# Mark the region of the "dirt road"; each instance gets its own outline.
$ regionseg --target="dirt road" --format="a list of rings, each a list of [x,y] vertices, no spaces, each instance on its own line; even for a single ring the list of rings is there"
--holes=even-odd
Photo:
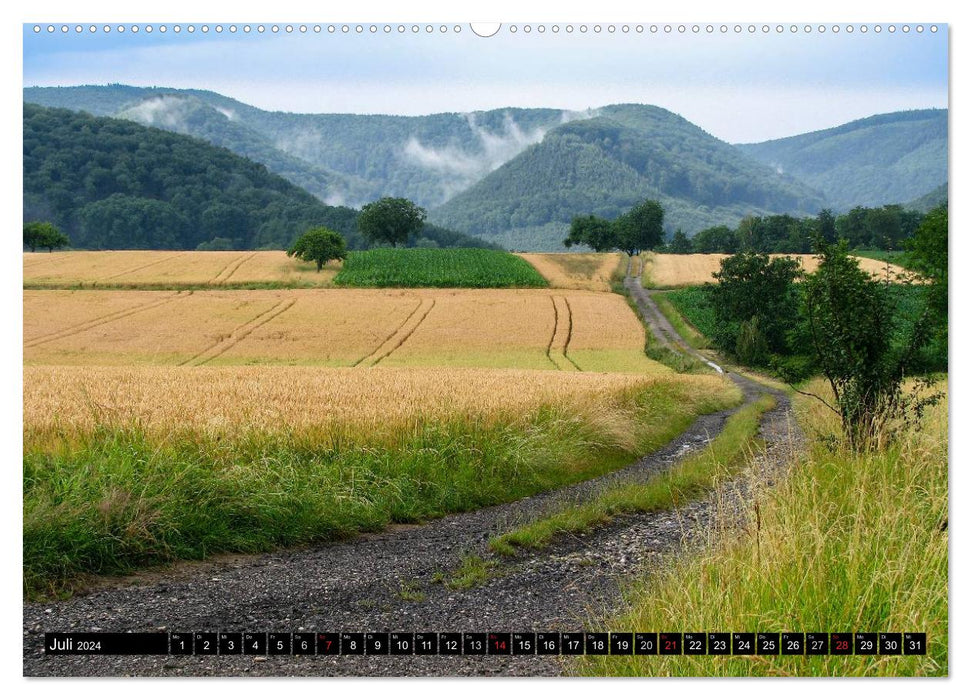
[[[332,545],[239,558],[228,562],[181,566],[138,583],[110,587],[62,602],[24,605],[24,674],[68,676],[144,675],[148,676],[229,675],[557,675],[568,671],[566,657],[550,656],[88,656],[46,656],[42,650],[44,631],[80,631],[413,632],[465,632],[596,631],[605,611],[615,610],[621,601],[621,586],[634,577],[647,575],[706,537],[716,504],[741,504],[751,488],[748,477],[739,477],[708,498],[670,512],[624,517],[586,536],[563,538],[549,550],[512,559],[496,559],[498,574],[468,590],[452,590],[439,581],[442,575],[456,570],[467,555],[489,556],[486,545],[490,536],[566,502],[580,502],[614,483],[645,479],[701,448],[720,431],[731,410],[700,417],[688,430],[663,448],[623,470],[592,480],[515,502]],[[795,441],[787,397],[778,393],[778,407],[764,415],[761,429],[766,445],[761,473],[772,474],[789,461]],[[730,375],[750,402],[768,390],[743,377]]]

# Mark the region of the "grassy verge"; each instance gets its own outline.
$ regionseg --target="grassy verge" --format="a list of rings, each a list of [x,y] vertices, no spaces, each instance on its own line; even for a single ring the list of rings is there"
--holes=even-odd
[[[656,288],[652,273],[656,258],[654,253],[649,252],[640,254],[638,257],[640,261],[640,274],[642,286],[646,289],[652,289]]]
[[[948,445],[946,404],[929,409],[921,425],[899,431],[897,442],[881,451],[854,455],[828,436],[838,432],[832,417],[812,399],[796,397],[799,418],[811,440],[810,452],[782,483],[762,495],[750,521],[759,525],[715,539],[708,555],[679,563],[630,590],[628,609],[607,622],[605,629],[627,630],[772,631],[926,631],[929,649],[927,656],[738,656],[587,657],[573,669],[583,675],[764,676],[885,676],[946,675],[948,671]]]
[[[696,349],[705,349],[709,347],[708,339],[693,326],[689,323],[685,319],[672,303],[669,297],[673,292],[658,292],[653,295],[653,299],[661,312],[682,338],[692,347]]]
[[[25,443],[23,469],[23,545],[25,594],[31,598],[68,593],[88,575],[130,573],[139,567],[180,559],[194,559],[221,552],[253,552],[338,538],[400,522],[410,522],[499,503],[602,474],[666,443],[686,428],[698,414],[717,410],[739,400],[733,386],[705,393],[665,381],[630,391],[610,403],[592,405],[587,409],[548,406],[486,423],[473,418],[417,422],[381,443],[352,432],[330,434],[325,440],[311,430],[220,434],[198,429],[157,436],[137,427],[104,426],[58,439],[45,432],[43,441]]]
[[[621,253],[619,257],[618,263],[610,278],[610,287],[612,292],[622,295],[626,295],[625,279],[627,274],[628,268],[631,263],[630,257],[626,253]]]
[[[623,284],[621,276],[621,282],[617,285],[612,284],[614,292],[623,295],[627,303],[643,326],[645,333],[645,340],[644,353],[647,357],[672,369],[679,374],[692,373],[707,373],[711,371],[707,365],[696,358],[685,353],[674,351],[660,343],[654,336],[648,325],[642,316],[639,308]],[[623,267],[618,270],[626,269],[626,262]]]
[[[364,287],[443,287],[495,288],[516,287],[548,287],[548,282],[536,269],[525,260],[508,252],[484,249],[468,249],[379,248],[371,250],[350,252],[334,280],[335,284],[341,286]]]
[[[767,395],[741,409],[729,418],[723,430],[702,453],[687,458],[674,468],[660,474],[644,483],[627,484],[610,488],[593,501],[577,506],[571,506],[493,538],[489,544],[490,550],[501,555],[514,555],[519,548],[538,549],[548,546],[556,537],[566,533],[584,532],[608,522],[618,514],[653,512],[672,508],[682,503],[697,499],[715,487],[717,483],[736,472],[749,452],[756,448],[760,416],[775,405],[775,399]]]

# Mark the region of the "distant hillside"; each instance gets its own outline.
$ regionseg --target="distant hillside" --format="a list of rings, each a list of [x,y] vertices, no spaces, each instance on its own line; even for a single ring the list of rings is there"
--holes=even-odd
[[[762,143],[737,145],[739,150],[762,163],[798,178],[821,191],[835,208],[844,210],[857,206],[875,206],[910,201],[946,181],[948,157],[947,109],[930,109],[883,114],[856,121],[834,128]]]
[[[339,114],[296,114],[261,110],[218,94],[206,91],[112,85],[24,89],[24,100],[46,106],[82,110],[98,116],[113,116],[202,138],[260,162],[330,204],[358,205],[385,196],[404,196],[426,207],[436,206],[542,138],[547,130],[569,120],[586,116],[557,109],[505,109],[465,114],[449,113],[415,117]]]
[[[549,132],[542,140],[429,214],[439,224],[462,229],[511,247],[558,249],[573,216],[590,213],[612,218],[646,197],[659,199],[666,209],[666,228],[680,227],[690,234],[716,224],[734,225],[746,214],[782,212],[814,213],[826,205],[820,195],[801,183],[740,155],[733,147],[713,137],[681,117],[660,108],[638,105],[616,105],[602,108],[597,117],[562,125]]]
[[[615,105],[582,112],[510,108],[464,114],[448,113],[414,117],[340,114],[299,114],[265,111],[210,91],[108,85],[24,89],[25,101],[120,118],[199,138],[256,161],[330,205],[357,206],[384,196],[407,197],[429,210],[429,221],[484,237],[514,249],[558,250],[573,215],[591,213],[612,218],[644,198],[657,198],[665,205],[668,232],[680,226],[689,234],[721,224],[733,227],[746,215],[815,214],[824,207],[844,211],[859,205],[872,206],[911,201],[947,180],[947,111],[929,110],[881,115],[828,130],[763,143],[730,146],[670,111],[645,105]]]
[[[238,119],[233,107],[220,105],[217,100],[207,100],[187,91],[174,93],[124,86],[53,88],[29,88],[24,91],[26,101],[50,107],[59,107],[88,112],[96,116],[108,116],[135,121],[141,124],[200,138],[263,164],[273,172],[284,177],[327,203],[366,200],[370,193],[367,184],[352,177],[342,175],[299,159],[278,148],[267,138]]]
[[[363,246],[356,229],[357,210],[328,206],[281,177],[268,172],[265,166],[200,140],[127,121],[25,104],[23,113],[24,185],[24,220],[51,220],[68,233],[75,247],[118,249],[193,249],[218,237],[234,248],[286,248],[300,232],[313,225],[326,225],[347,235],[350,245]],[[440,245],[484,245],[480,241],[429,225],[421,235]]]
[[[920,212],[925,213],[943,203],[947,203],[948,199],[948,183],[945,182],[928,193],[909,202],[903,206],[907,209],[912,209]]]

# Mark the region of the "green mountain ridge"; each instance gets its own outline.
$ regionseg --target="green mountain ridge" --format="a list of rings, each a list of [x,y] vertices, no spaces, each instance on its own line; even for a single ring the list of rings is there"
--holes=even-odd
[[[93,115],[124,118],[202,138],[264,163],[267,167],[311,192],[324,202],[354,206],[385,196],[406,197],[425,207],[434,207],[494,169],[563,121],[584,116],[562,110],[509,108],[464,114],[446,113],[417,117],[343,114],[303,114],[265,111],[210,91],[111,85],[66,87],[25,87],[23,100],[45,106],[87,111]]]
[[[591,213],[611,219],[645,198],[657,198],[664,206],[666,228],[682,228],[690,234],[709,226],[736,223],[745,215],[787,212],[810,214],[825,206],[823,197],[796,180],[776,174],[770,168],[740,156],[736,150],[681,117],[661,108],[639,105],[614,105],[598,110],[599,117],[564,124],[548,132],[541,143],[533,145],[465,191],[430,212],[430,220],[510,246],[559,250],[573,216]]]
[[[95,116],[86,113],[25,104],[23,110],[23,136],[24,220],[51,220],[71,237],[73,247],[103,249],[193,249],[216,238],[227,239],[234,249],[285,248],[308,227],[322,225],[343,233],[351,247],[367,247],[357,231],[357,210],[330,206],[260,164],[205,141],[166,130],[142,126],[133,121]],[[437,245],[482,247],[484,242],[428,224],[421,235]]]
[[[798,178],[821,191],[835,209],[844,210],[857,206],[876,206],[910,201],[948,180],[948,109],[927,109],[876,115],[829,129],[753,144],[739,144],[735,147],[762,163]]]
[[[514,249],[558,250],[574,215],[592,213],[611,218],[647,197],[660,200],[666,209],[666,229],[683,228],[689,235],[712,225],[736,226],[744,216],[777,214],[808,215],[827,207],[842,212],[854,206],[907,202],[923,195],[947,179],[947,110],[924,110],[875,116],[832,129],[756,144],[728,145],[673,112],[647,105],[618,104],[578,113],[557,109],[508,108],[468,113],[445,113],[420,116],[334,114],[300,114],[259,109],[211,91],[108,85],[24,88],[25,101],[122,118],[200,138],[258,162],[328,204],[356,206],[388,195],[408,198],[429,210],[429,222],[475,234]]]

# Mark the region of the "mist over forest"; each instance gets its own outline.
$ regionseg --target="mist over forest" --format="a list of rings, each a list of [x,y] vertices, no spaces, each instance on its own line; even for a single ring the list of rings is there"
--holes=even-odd
[[[25,215],[52,212],[75,234],[77,245],[108,245],[109,241],[87,238],[85,224],[99,208],[95,203],[116,195],[161,201],[176,210],[177,217],[160,205],[140,203],[139,208],[194,232],[154,243],[193,247],[212,239],[201,214],[217,205],[246,209],[246,217],[210,214],[208,221],[234,221],[235,244],[248,247],[285,246],[293,226],[310,221],[341,221],[353,239],[353,210],[384,196],[405,197],[428,210],[428,242],[471,241],[454,231],[511,249],[558,250],[575,215],[616,216],[648,197],[663,204],[668,236],[680,229],[689,236],[715,226],[736,227],[745,216],[811,216],[826,208],[841,214],[855,207],[908,203],[932,196],[947,180],[947,110],[925,110],[879,115],[831,129],[756,144],[730,145],[670,111],[650,105],[609,105],[585,111],[510,108],[468,113],[447,113],[418,116],[271,113],[213,92],[113,85],[24,89],[24,102],[108,117],[190,137],[260,165],[283,182],[272,181],[273,195],[255,197],[252,185],[235,178],[228,189],[212,190],[211,206],[134,187],[117,177],[66,186],[40,176],[56,167],[55,145],[25,141],[25,169],[30,149],[30,187],[25,189]],[[75,137],[62,133],[56,148],[76,149]],[[38,119],[38,113],[25,106],[25,121]],[[106,153],[88,155],[103,162]],[[208,156],[224,164],[227,156]]]

